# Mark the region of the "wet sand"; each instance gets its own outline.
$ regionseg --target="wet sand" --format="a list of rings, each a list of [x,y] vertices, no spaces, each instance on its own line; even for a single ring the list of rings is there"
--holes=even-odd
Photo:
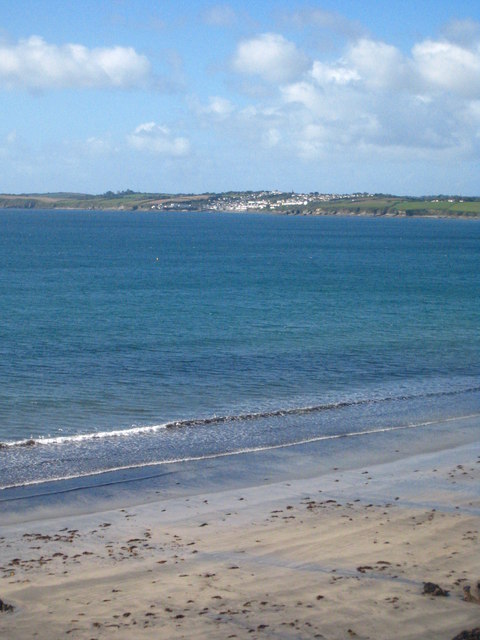
[[[89,514],[72,514],[0,527],[0,599],[15,610],[0,612],[0,638],[16,639],[191,638],[329,638],[451,640],[462,631],[480,627],[480,602],[476,585],[480,578],[480,443],[352,471],[331,469],[326,475],[238,489],[165,499],[159,494],[157,502]],[[448,596],[423,594],[425,582],[432,582],[449,592]]]

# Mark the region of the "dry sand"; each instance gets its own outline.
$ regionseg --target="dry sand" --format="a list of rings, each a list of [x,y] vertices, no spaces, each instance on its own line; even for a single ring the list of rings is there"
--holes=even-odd
[[[474,601],[480,573],[479,533],[480,529],[480,446],[470,446],[372,467],[260,487],[179,498],[131,508],[3,526],[0,532],[0,599],[15,606],[14,612],[0,612],[0,639],[21,639],[188,638],[285,638],[451,640],[462,631],[480,626],[480,604]],[[424,582],[434,582],[450,592],[447,597],[422,594]],[[464,586],[471,585],[472,601],[464,600]]]

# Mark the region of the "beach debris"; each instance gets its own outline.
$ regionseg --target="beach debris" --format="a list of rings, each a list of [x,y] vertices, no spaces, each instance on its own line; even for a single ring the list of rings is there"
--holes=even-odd
[[[465,630],[456,635],[452,640],[480,640],[480,627],[478,627],[471,630]]]
[[[441,596],[445,597],[449,595],[449,592],[443,589],[438,585],[434,583],[430,582],[423,582],[423,593],[426,594],[436,596]]]
[[[27,447],[34,446],[36,443],[34,439],[28,439],[21,442],[20,442],[18,446],[25,447]]]
[[[1,599],[0,600],[0,612],[13,612],[14,610],[14,606],[5,602]]]
[[[366,565],[364,566],[358,566],[356,570],[361,573],[365,573],[368,570],[373,570],[373,567],[371,566]]]
[[[474,602],[472,603],[480,604],[480,597],[476,596],[475,596],[471,593],[471,589],[470,585],[465,585],[463,588],[463,599],[468,602]],[[477,590],[479,590],[478,585],[477,586]]]

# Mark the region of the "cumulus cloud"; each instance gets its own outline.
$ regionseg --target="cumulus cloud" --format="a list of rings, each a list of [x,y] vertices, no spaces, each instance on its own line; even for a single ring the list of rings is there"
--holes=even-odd
[[[60,46],[48,43],[41,37],[33,36],[17,43],[0,45],[0,87],[9,88],[23,88],[35,90],[54,88],[103,88],[126,89],[148,85],[151,73],[150,63],[144,55],[139,54],[131,47],[88,48],[79,44],[67,44]]]
[[[337,60],[326,62],[315,60],[310,64],[307,56],[292,43],[279,34],[267,33],[242,42],[238,46],[233,61],[233,69],[239,73],[259,77],[269,83],[277,84],[285,95],[297,91],[303,93],[304,101],[312,101],[306,96],[312,93],[305,82],[327,90],[333,86],[354,86],[359,90],[366,90],[371,92],[397,90],[425,96],[435,92],[448,91],[467,98],[480,97],[480,36],[468,45],[443,39],[439,40],[425,40],[416,44],[409,55],[401,52],[397,47],[384,42],[363,37],[351,43]],[[286,84],[293,87],[285,90]]]
[[[371,88],[399,87],[409,81],[407,77],[409,72],[408,65],[400,51],[395,47],[386,43],[367,39],[361,39],[350,48],[346,60],[347,69]]]
[[[480,152],[480,30],[477,35],[477,23],[453,24],[457,38],[422,39],[407,53],[390,43],[363,37],[352,40],[336,58],[325,59],[320,57],[308,64],[306,56],[291,42],[276,34],[265,34],[240,43],[234,59],[234,70],[264,81],[268,91],[258,96],[248,108],[233,111],[244,139],[259,140],[267,148],[275,147],[276,153],[294,154],[305,159],[336,157],[370,157],[374,154],[392,159],[410,158],[413,150],[417,157],[427,158],[476,157]]]
[[[334,65],[325,64],[319,61],[315,61],[312,66],[311,75],[316,82],[321,85],[335,84],[342,85],[346,85],[352,82],[360,80],[360,76],[356,68],[348,68],[342,64]]]
[[[178,157],[187,155],[190,149],[190,144],[187,138],[183,137],[174,137],[168,127],[156,124],[155,122],[150,122],[139,125],[127,138],[128,144],[133,148],[139,151],[146,151],[152,153],[161,155]]]
[[[433,93],[448,92],[467,98],[480,97],[480,39],[470,47],[443,40],[427,40],[417,43],[413,48],[410,56],[404,54],[392,45],[386,43],[363,38],[351,45],[345,55],[333,63],[314,62],[310,74],[317,84],[325,86],[329,84],[344,85],[355,84],[359,90],[365,89],[371,91],[397,90],[425,96]]]
[[[281,35],[272,33],[265,33],[254,38],[240,42],[233,60],[233,67],[238,72],[249,75],[256,75],[270,82],[286,82],[295,78],[309,67],[308,57],[296,47],[294,43],[290,42]]]
[[[389,89],[400,89],[412,86],[415,75],[410,61],[394,46],[378,41],[362,38],[351,45],[343,56],[332,63],[324,63],[318,60],[314,61],[309,75],[318,85],[326,87],[330,85],[353,85],[371,91]]]
[[[318,111],[325,100],[324,94],[317,89],[312,82],[305,81],[294,83],[292,83],[281,88],[281,92],[284,100],[288,103],[298,103],[312,111]]]
[[[473,97],[480,96],[480,45],[469,48],[446,41],[436,41],[428,40],[416,45],[413,49],[413,58],[420,75],[427,84],[427,88],[437,88],[443,90],[456,92],[462,95]]]

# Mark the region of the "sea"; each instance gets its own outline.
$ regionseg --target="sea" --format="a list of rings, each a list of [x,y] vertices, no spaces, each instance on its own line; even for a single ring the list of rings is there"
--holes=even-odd
[[[0,212],[0,504],[62,494],[94,486],[140,483],[161,492],[166,477],[190,464],[192,485],[209,471],[209,461],[225,461],[216,482],[227,483],[241,460],[250,460],[242,475],[267,480],[293,462],[307,473],[318,473],[333,463],[358,466],[416,452],[428,452],[480,439],[480,220],[291,216],[229,213],[6,210]]]

